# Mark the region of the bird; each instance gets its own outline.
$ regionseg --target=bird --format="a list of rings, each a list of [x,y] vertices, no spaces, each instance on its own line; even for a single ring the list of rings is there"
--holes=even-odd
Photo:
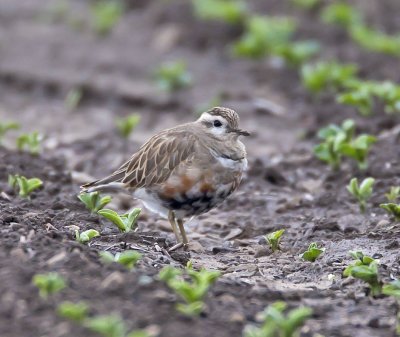
[[[169,251],[183,247],[187,250],[188,240],[184,225],[184,220],[205,213],[219,205],[238,188],[248,164],[246,149],[239,136],[250,136],[249,132],[239,128],[239,116],[236,111],[225,107],[215,107],[202,113],[196,121],[183,124],[162,131],[156,134],[143,144],[136,153],[113,173],[108,176],[81,186],[83,194],[98,191],[125,191],[135,198],[141,200],[146,208],[169,221],[177,242]]]

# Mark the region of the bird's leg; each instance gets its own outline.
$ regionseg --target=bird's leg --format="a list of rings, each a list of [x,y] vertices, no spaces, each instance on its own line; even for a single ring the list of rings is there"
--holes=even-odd
[[[170,223],[176,238],[177,243],[180,243],[181,241],[176,224],[176,221],[174,211],[169,211],[168,214],[168,219]]]
[[[171,252],[183,246],[183,244],[179,236],[178,229],[177,230],[175,215],[173,211],[169,211],[168,216],[168,218],[174,233],[176,238],[177,244],[176,244],[169,249],[168,248],[168,252]]]
[[[177,221],[182,237],[182,242],[185,248],[187,248],[188,241],[187,237],[183,223],[183,220],[181,219],[177,219]]]

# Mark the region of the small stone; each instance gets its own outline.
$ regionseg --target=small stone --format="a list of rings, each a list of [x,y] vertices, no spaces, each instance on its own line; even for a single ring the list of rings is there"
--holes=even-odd
[[[390,223],[391,222],[385,219],[381,219],[383,220],[380,220],[377,224],[374,229],[374,231],[378,231],[382,229],[387,229],[389,227]]]
[[[235,312],[231,314],[229,318],[229,321],[233,323],[242,323],[246,320],[245,319],[244,315],[238,312]]]
[[[110,273],[101,283],[101,288],[106,289],[112,288],[115,289],[123,285],[124,281],[124,278],[121,272],[117,271]]]
[[[55,255],[46,262],[47,264],[47,265],[51,266],[65,259],[66,255],[67,255],[65,251],[63,251]]]

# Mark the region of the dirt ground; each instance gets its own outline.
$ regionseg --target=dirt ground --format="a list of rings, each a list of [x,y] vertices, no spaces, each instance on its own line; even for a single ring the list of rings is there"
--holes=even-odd
[[[10,196],[10,200],[0,196],[0,337],[42,336],[96,336],[85,329],[58,317],[53,309],[62,300],[86,300],[93,314],[119,313],[131,329],[153,327],[161,337],[180,336],[241,336],[244,325],[255,322],[257,313],[276,300],[284,300],[292,307],[307,305],[313,309],[313,315],[303,328],[301,336],[350,337],[372,337],[395,336],[396,315],[400,307],[392,297],[370,298],[364,283],[342,277],[342,271],[350,261],[348,250],[360,250],[381,260],[380,273],[386,281],[400,276],[399,224],[391,221],[379,206],[390,186],[400,185],[400,142],[399,116],[385,115],[380,109],[370,118],[359,117],[352,108],[339,106],[329,94],[315,101],[302,86],[297,71],[267,60],[255,61],[231,58],[226,47],[241,33],[221,23],[204,23],[194,18],[187,1],[126,1],[128,9],[109,37],[100,38],[86,29],[78,31],[65,19],[51,20],[51,0],[0,0],[0,120],[17,120],[25,131],[37,130],[45,135],[43,155],[36,157],[12,150],[16,133],[6,137],[4,149],[0,147],[0,191]],[[167,222],[143,209],[136,233],[121,234],[105,220],[90,214],[76,197],[81,183],[109,173],[125,160],[150,136],[161,129],[196,119],[196,109],[212,100],[217,93],[222,95],[222,105],[238,110],[243,128],[253,133],[244,141],[248,149],[249,169],[238,191],[219,207],[185,225],[194,249],[166,255],[155,248],[172,246],[175,238]],[[317,11],[302,11],[285,1],[248,1],[252,10],[271,15],[280,14],[294,16],[299,23],[298,38],[317,38],[323,44],[322,57],[359,64],[361,78],[400,81],[400,59],[363,50],[353,44],[341,29],[320,23]],[[345,164],[339,172],[334,172],[313,157],[312,148],[317,142],[315,131],[332,122],[338,123],[349,117],[355,119],[359,131],[372,133],[379,138],[369,158],[370,168],[361,174],[354,166]],[[176,298],[164,284],[152,278],[165,265],[184,266],[190,259],[196,268],[219,269],[223,274],[207,295],[205,313],[197,319],[186,318],[174,310]],[[159,92],[150,75],[161,61],[185,59],[195,81],[190,88],[174,94]],[[400,31],[400,2],[396,0],[351,1],[366,15],[368,22],[391,33]],[[366,213],[362,215],[344,187],[353,175],[362,178],[372,175],[376,180],[374,193]],[[48,301],[41,300],[31,281],[33,274],[56,270],[68,280],[68,287]],[[97,253],[106,249],[114,253],[133,248],[144,254],[136,269],[130,272],[117,265],[103,265]],[[7,175],[16,173],[42,179],[45,185],[28,200],[20,199],[7,185]],[[134,112],[141,114],[141,122],[128,141],[122,140],[115,130],[114,119]],[[102,233],[87,246],[76,243],[69,226],[77,226],[82,230],[94,227]],[[272,253],[265,243],[264,234],[285,227],[281,253]],[[327,250],[315,263],[304,262],[299,256],[311,242],[317,242]],[[71,88],[82,88],[83,100],[75,110],[66,109],[65,98]],[[87,1],[70,0],[69,9],[79,20],[89,14]],[[141,203],[115,195],[110,208],[126,210]],[[260,106],[263,101],[274,102],[279,113]]]

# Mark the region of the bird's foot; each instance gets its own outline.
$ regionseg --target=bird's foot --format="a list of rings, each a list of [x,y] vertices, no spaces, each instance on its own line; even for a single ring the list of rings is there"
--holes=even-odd
[[[182,247],[187,246],[188,245],[184,245],[181,241],[180,243],[178,243],[173,246],[167,250],[169,253],[174,251]]]

